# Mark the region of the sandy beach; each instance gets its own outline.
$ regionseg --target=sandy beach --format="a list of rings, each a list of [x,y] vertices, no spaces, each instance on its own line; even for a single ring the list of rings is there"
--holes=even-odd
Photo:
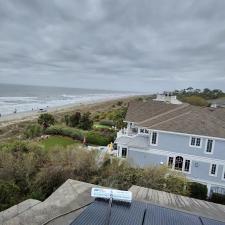
[[[92,111],[94,109],[96,110],[107,106],[107,104],[112,104],[120,100],[127,100],[135,97],[133,96],[127,96],[127,97],[99,100],[89,102],[81,103],[70,104],[57,107],[49,107],[45,109],[47,109],[47,113],[52,113],[56,115],[61,114],[75,110],[88,110]],[[35,111],[20,112],[2,116],[0,118],[0,128],[26,121],[31,121],[38,118],[41,113],[44,113],[37,110],[33,110]]]

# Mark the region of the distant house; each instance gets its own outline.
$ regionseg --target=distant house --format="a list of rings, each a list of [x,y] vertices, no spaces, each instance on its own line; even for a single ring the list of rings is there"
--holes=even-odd
[[[181,171],[190,179],[207,185],[208,189],[208,194],[215,192],[225,194],[225,109],[221,108],[214,109],[205,107],[205,108],[198,107],[185,104],[171,104],[161,101],[150,101],[146,102],[134,101],[129,104],[128,111],[126,117],[127,127],[118,132],[115,144],[116,149],[117,147],[119,157],[125,158],[134,164],[142,167],[152,165],[166,165],[173,170]]]
[[[171,95],[171,93],[166,92],[162,94],[157,94],[156,99],[152,99],[155,101],[159,101],[173,104],[182,104],[182,102],[178,100],[176,96],[175,95]]]
[[[217,99],[207,101],[209,102],[211,107],[214,108],[225,108],[225,98],[221,98]]]

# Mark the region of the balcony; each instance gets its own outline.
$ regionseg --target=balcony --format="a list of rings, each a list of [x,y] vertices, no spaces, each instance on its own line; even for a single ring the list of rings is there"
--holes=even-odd
[[[133,129],[127,128],[123,128],[118,132],[117,133],[117,138],[122,136],[126,136],[133,137],[137,135],[138,133],[136,128],[131,128]]]

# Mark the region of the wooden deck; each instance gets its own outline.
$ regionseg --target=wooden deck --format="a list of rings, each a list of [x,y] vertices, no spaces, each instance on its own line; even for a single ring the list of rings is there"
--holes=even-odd
[[[191,214],[199,215],[218,220],[225,222],[225,205],[222,205],[209,202],[192,198],[187,197],[170,193],[164,192],[137,186],[133,186],[129,189],[133,194],[133,199],[147,202],[162,206],[164,207],[171,208],[183,211],[193,213]]]

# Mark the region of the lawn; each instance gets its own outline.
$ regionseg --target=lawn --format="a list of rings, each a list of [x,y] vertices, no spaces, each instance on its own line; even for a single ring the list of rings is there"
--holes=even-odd
[[[76,141],[71,138],[67,137],[57,136],[50,136],[49,138],[41,141],[41,142],[47,150],[50,149],[55,146],[60,146],[65,147],[69,145],[71,145],[77,143]]]
[[[95,128],[97,128],[102,129],[100,128],[105,129],[112,129],[111,126],[104,125],[98,124],[100,123],[96,123],[92,126]]]

